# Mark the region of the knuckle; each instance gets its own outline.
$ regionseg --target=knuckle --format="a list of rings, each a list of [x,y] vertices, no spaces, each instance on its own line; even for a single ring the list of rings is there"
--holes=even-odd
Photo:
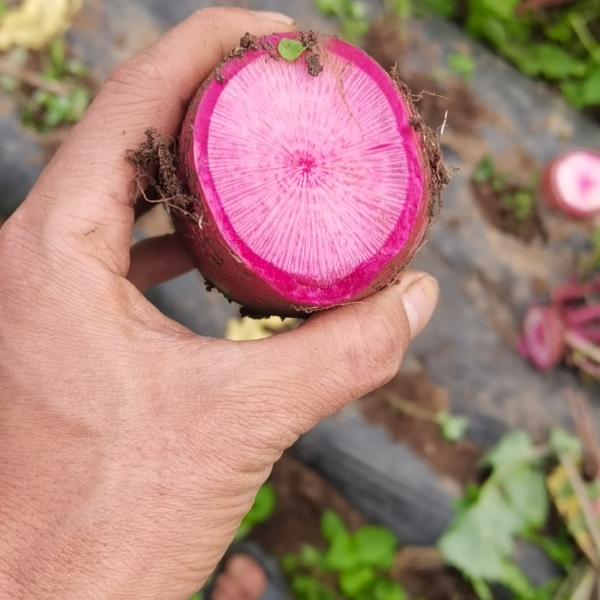
[[[103,89],[116,93],[125,93],[135,90],[146,89],[164,80],[164,74],[157,61],[148,50],[147,50],[125,61],[114,69],[109,75]]]
[[[353,324],[352,341],[349,346],[347,367],[350,373],[362,382],[361,392],[365,393],[387,383],[397,372],[400,367],[404,349],[402,344],[403,336],[402,324],[396,323],[390,323],[389,319],[378,313],[374,314],[368,310],[366,314],[356,315],[352,318]]]

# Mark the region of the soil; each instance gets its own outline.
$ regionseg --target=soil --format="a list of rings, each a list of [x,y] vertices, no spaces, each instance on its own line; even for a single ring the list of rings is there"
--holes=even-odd
[[[274,467],[268,482],[274,485],[276,496],[276,508],[268,521],[256,527],[250,538],[258,543],[273,557],[280,559],[288,553],[296,553],[304,543],[309,543],[323,550],[327,545],[320,532],[320,517],[325,510],[332,509],[342,518],[352,532],[365,523],[364,519],[345,499],[339,492],[320,476],[285,453]],[[399,550],[391,575],[401,583],[410,598],[423,598],[427,600],[475,600],[475,596],[464,581],[449,568],[443,565],[436,548],[415,548],[407,547]]]
[[[387,385],[365,397],[359,401],[363,413],[369,421],[383,426],[395,441],[407,444],[414,452],[425,458],[434,471],[451,478],[463,485],[470,482],[476,482],[478,478],[478,462],[484,452],[467,440],[452,442],[445,440],[441,435],[438,427],[434,422],[413,416],[395,406],[394,401],[400,401],[434,417],[437,412],[442,411],[450,412],[447,390],[433,384],[425,370],[419,368],[411,371],[402,371]]]
[[[502,203],[501,194],[494,190],[490,182],[472,182],[471,186],[475,200],[489,224],[504,232],[517,237],[528,243],[540,237],[543,242],[548,242],[548,236],[535,203],[531,216],[523,220],[517,220],[512,211],[504,207]],[[519,187],[515,185],[514,189],[506,187],[504,194],[518,191]]]
[[[446,78],[443,82],[437,81],[421,72],[410,72],[403,67],[401,58],[406,49],[406,44],[402,35],[402,26],[395,17],[387,17],[373,23],[363,45],[365,51],[373,57],[384,69],[389,70],[397,66],[401,78],[411,90],[421,117],[431,127],[440,128],[444,122],[448,112],[448,127],[460,134],[477,135],[477,126],[488,120],[490,116],[484,106],[478,102],[467,84],[457,78]]]

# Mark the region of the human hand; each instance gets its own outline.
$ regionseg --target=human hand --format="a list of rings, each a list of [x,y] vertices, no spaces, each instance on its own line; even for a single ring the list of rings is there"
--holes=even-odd
[[[129,249],[135,213],[129,195],[134,172],[125,160],[126,150],[137,147],[149,125],[169,136],[177,132],[187,104],[201,82],[248,30],[258,36],[292,28],[273,14],[258,15],[236,9],[209,9],[197,13],[113,73],[88,111],[42,175],[24,204],[0,231],[0,598],[184,600],[199,588],[225,551],[257,490],[284,449],[317,422],[393,377],[408,343],[428,322],[437,299],[436,281],[420,273],[406,272],[393,287],[363,302],[314,316],[298,330],[265,340],[240,343],[199,337],[164,316],[139,291],[191,269],[191,264],[172,235],[149,240]]]

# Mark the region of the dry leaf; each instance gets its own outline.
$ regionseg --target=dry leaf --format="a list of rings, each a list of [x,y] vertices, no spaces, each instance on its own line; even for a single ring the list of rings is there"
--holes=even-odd
[[[33,50],[39,50],[46,46],[53,39],[61,35],[71,27],[73,18],[82,6],[82,0],[23,0],[20,6],[14,9],[8,10],[0,21],[0,51],[5,51],[14,45],[23,47]]]
[[[284,319],[283,321],[278,317],[271,317],[267,319],[257,320],[246,317],[240,319],[236,318],[229,319],[226,324],[226,330],[225,337],[230,340],[237,341],[246,341],[262,339],[266,338],[278,333],[292,329],[300,323],[295,319]]]

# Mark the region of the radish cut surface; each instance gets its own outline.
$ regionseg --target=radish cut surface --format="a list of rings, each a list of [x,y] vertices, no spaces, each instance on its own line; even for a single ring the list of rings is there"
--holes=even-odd
[[[546,174],[546,188],[544,195],[550,205],[561,209],[574,217],[587,218],[600,212],[600,154],[590,150],[578,149],[567,152],[551,162]]]
[[[523,336],[519,342],[518,347],[519,352],[526,357],[540,370],[548,370],[556,366],[561,360],[565,350],[564,335],[564,325],[559,310],[553,306],[531,305],[527,311],[523,325]]]
[[[334,37],[313,35],[313,44],[295,60],[289,62],[277,53],[281,39],[306,40],[306,34],[284,34],[257,40],[245,51],[225,62],[199,93],[182,131],[182,149],[189,189],[200,201],[193,211],[199,217],[199,228],[189,220],[179,224],[196,264],[207,279],[234,300],[259,311],[283,314],[328,307],[363,297],[387,285],[410,260],[425,237],[432,216],[433,188],[447,182],[433,179],[428,143],[437,145],[437,137],[420,123],[408,94],[363,51]],[[430,136],[423,141],[423,130]]]

